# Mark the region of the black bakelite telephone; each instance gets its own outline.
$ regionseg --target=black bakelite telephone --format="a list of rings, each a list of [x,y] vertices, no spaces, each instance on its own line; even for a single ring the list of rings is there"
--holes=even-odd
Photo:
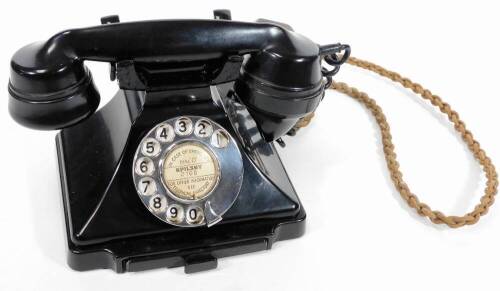
[[[349,57],[350,46],[339,44],[320,46],[294,31],[286,24],[265,20],[250,23],[232,21],[228,10],[215,10],[215,20],[170,20],[120,23],[117,16],[104,17],[100,26],[62,31],[45,42],[33,43],[22,48],[12,57],[9,87],[9,109],[13,118],[24,126],[45,130],[61,129],[56,140],[69,251],[68,262],[75,271],[109,267],[117,272],[137,271],[155,268],[184,266],[188,273],[217,267],[217,258],[268,249],[277,241],[302,236],[306,215],[276,151],[273,141],[283,146],[282,136],[295,133],[300,124],[309,118],[323,98],[325,88],[332,87],[364,102],[363,95],[341,83],[332,83],[331,78],[345,61],[384,74],[384,69]],[[111,80],[117,79],[120,89],[108,104],[96,112],[100,99],[89,71],[83,63],[88,60],[111,63]],[[435,222],[455,226],[461,223],[424,207],[402,183],[396,183],[400,192],[412,207]],[[465,219],[462,225],[474,223],[482,213],[478,213],[475,221]],[[330,71],[322,66],[322,60],[331,66]]]

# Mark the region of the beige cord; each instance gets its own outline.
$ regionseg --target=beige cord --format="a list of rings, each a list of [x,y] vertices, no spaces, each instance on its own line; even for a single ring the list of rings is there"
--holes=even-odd
[[[471,132],[467,130],[464,122],[460,119],[458,114],[446,103],[442,101],[440,97],[434,95],[428,90],[406,78],[402,77],[397,73],[390,71],[372,63],[352,57],[351,56],[346,63],[371,71],[398,83],[411,90],[438,108],[442,113],[446,114],[449,120],[465,142],[475,158],[482,167],[487,179],[484,195],[480,199],[480,203],[476,205],[473,211],[461,216],[448,216],[437,210],[432,210],[429,206],[424,203],[420,202],[417,196],[411,192],[404,180],[397,161],[389,125],[381,108],[366,93],[359,91],[355,88],[341,82],[333,82],[330,88],[343,93],[355,99],[365,106],[372,114],[375,118],[381,132],[383,148],[386,162],[393,183],[400,194],[410,207],[415,209],[419,215],[427,217],[434,223],[439,224],[445,224],[453,228],[474,224],[479,220],[481,216],[486,214],[489,208],[494,202],[494,197],[497,192],[498,182],[498,177],[495,168],[490,159],[474,138]]]

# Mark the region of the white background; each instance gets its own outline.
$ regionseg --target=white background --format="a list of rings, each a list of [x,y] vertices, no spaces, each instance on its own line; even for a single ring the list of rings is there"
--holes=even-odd
[[[57,3],[46,1],[2,1],[0,5],[0,82],[4,98],[0,104],[1,152],[0,255],[0,290],[148,290],[338,290],[395,289],[499,290],[500,234],[500,208],[497,204],[477,225],[453,230],[443,226],[435,226],[418,216],[404,204],[389,180],[382,154],[378,129],[366,110],[351,98],[332,92],[327,93],[312,124],[293,138],[284,138],[288,146],[279,152],[308,213],[306,234],[302,238],[277,243],[272,250],[219,260],[219,267],[215,270],[185,276],[181,267],[118,275],[109,270],[74,272],[66,264],[66,244],[55,157],[54,132],[33,131],[14,124],[7,112],[7,87],[10,56],[20,47],[30,42],[46,39],[60,30],[98,24],[101,16],[118,13],[122,21],[169,18],[210,18],[213,8],[230,8],[234,19],[249,21],[259,18],[267,18],[289,23],[294,29],[321,44],[340,42],[349,43],[355,56],[373,61],[403,74],[426,86],[449,102],[464,120],[493,160],[500,163],[498,68],[500,68],[498,29],[500,25],[499,8],[494,1],[413,1],[327,1],[323,2],[305,1],[206,1],[198,3],[187,1],[121,1],[61,1]],[[472,209],[480,196],[485,182],[481,171],[444,117],[432,110],[415,96],[371,74],[345,66],[335,78],[356,86],[373,96],[386,112],[391,126],[401,166],[410,187],[424,202],[449,214],[461,214]],[[90,64],[104,104],[118,87],[108,79],[107,64]]]

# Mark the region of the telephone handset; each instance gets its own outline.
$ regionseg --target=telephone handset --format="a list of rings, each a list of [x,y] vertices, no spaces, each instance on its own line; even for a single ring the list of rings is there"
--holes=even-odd
[[[224,20],[166,20],[109,24],[88,28],[67,30],[55,35],[45,42],[34,43],[20,49],[12,58],[9,91],[12,97],[10,107],[13,116],[20,124],[37,129],[61,129],[77,124],[94,112],[99,104],[99,95],[93,83],[90,71],[84,66],[84,61],[110,62],[116,72],[120,88],[124,90],[140,90],[148,92],[203,87],[236,81],[235,90],[239,97],[251,111],[267,141],[274,140],[287,133],[299,118],[313,111],[323,96],[324,86],[321,65],[321,57],[336,50],[337,46],[319,46],[308,39],[275,23],[267,22],[248,23]],[[243,56],[247,57],[243,65]]]
[[[147,270],[152,268],[184,266],[187,273],[216,267],[218,258],[272,248],[274,241],[300,237],[304,232],[306,214],[275,149],[273,141],[284,146],[281,136],[294,134],[309,123],[327,87],[354,97],[373,113],[381,129],[384,152],[394,185],[411,207],[434,222],[456,227],[475,223],[493,203],[498,184],[495,168],[456,113],[436,95],[396,73],[371,63],[350,57],[350,46],[341,44],[320,46],[294,31],[286,24],[265,20],[250,23],[232,21],[228,10],[215,10],[215,20],[172,20],[120,23],[117,16],[103,18],[101,26],[63,31],[44,42],[33,43],[20,49],[12,58],[9,88],[9,110],[14,119],[23,125],[37,129],[61,129],[56,140],[68,241],[68,263],[75,270],[109,268],[119,272]],[[396,160],[389,128],[381,109],[364,93],[332,79],[344,62],[369,70],[398,82],[429,100],[448,116],[484,169],[488,180],[484,196],[474,210],[464,216],[447,216],[421,203],[404,182]],[[98,111],[99,94],[83,61],[98,61],[111,63],[110,79],[118,81],[120,89],[113,99]],[[322,66],[323,61],[330,66],[330,70]]]

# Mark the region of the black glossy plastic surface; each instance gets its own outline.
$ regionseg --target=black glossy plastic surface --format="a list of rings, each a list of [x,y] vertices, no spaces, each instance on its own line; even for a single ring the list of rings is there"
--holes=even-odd
[[[15,91],[10,85],[9,88],[10,98],[9,101],[9,110],[12,117],[19,123],[27,127],[42,130],[49,130],[65,128],[81,121],[90,116],[98,107],[100,99],[99,94],[92,81],[91,75],[87,71],[87,77],[83,78],[78,85],[70,87],[55,94],[45,100],[35,100],[39,94],[33,94],[33,100],[27,99],[25,95]],[[69,94],[71,98],[66,98]]]
[[[63,31],[44,42],[39,42],[23,47],[13,57],[11,63],[11,87],[30,100],[46,100],[52,96],[32,96],[27,94],[50,94],[63,90],[80,82],[86,76],[82,60],[89,60],[109,62],[132,61],[136,63],[164,63],[173,62],[178,63],[200,60],[212,60],[231,55],[256,54],[255,61],[250,62],[248,71],[259,78],[281,86],[302,87],[317,83],[321,78],[319,63],[319,47],[304,37],[276,25],[265,23],[250,23],[220,20],[164,20],[123,23],[114,23],[93,27]],[[295,70],[302,73],[284,76],[264,67],[273,65],[277,62],[284,62],[279,64],[286,70]]]
[[[99,95],[93,84],[91,76],[83,62],[87,60],[108,62],[112,64],[113,77],[117,77],[120,87],[127,90],[158,91],[203,87],[238,80],[235,89],[242,101],[250,107],[266,139],[271,141],[285,134],[299,118],[315,109],[323,95],[323,87],[319,46],[305,37],[292,31],[290,26],[271,21],[247,22],[230,21],[230,11],[219,10],[215,12],[216,20],[169,20],[117,23],[118,17],[103,20],[103,25],[60,32],[44,42],[33,43],[22,48],[13,55],[11,62],[11,75],[9,85],[11,115],[20,123],[26,126],[39,129],[58,129],[74,125],[93,113],[99,102]]]
[[[85,270],[97,268],[111,268],[118,272],[143,270],[158,267],[189,266],[187,272],[213,267],[214,261],[208,260],[206,256],[215,258],[271,248],[273,241],[300,236],[303,232],[305,214],[289,180],[279,182],[290,185],[286,190],[279,188],[260,173],[247,156],[243,153],[245,172],[241,192],[232,208],[224,216],[223,221],[210,228],[179,228],[161,222],[146,210],[137,196],[131,177],[133,154],[142,136],[157,123],[172,117],[182,115],[202,115],[212,119],[234,133],[223,111],[214,105],[210,98],[209,89],[205,89],[176,92],[159,93],[151,97],[135,91],[119,92],[108,105],[85,121],[73,127],[62,130],[57,139],[60,168],[67,227],[69,254],[68,261],[71,267],[77,270]],[[162,105],[147,102],[141,112],[141,104],[145,98],[164,100]],[[277,155],[271,168],[275,171],[284,171]]]
[[[324,94],[324,83],[321,62],[325,54],[317,44],[292,30],[288,25],[268,20],[253,22],[232,22],[229,10],[215,10],[215,20],[168,20],[119,23],[118,16],[103,17],[101,26],[67,30],[55,35],[48,40],[27,45],[12,56],[9,86],[9,111],[15,120],[25,126],[38,129],[62,129],[56,138],[68,241],[68,263],[75,270],[107,268],[120,272],[148,270],[153,268],[186,266],[186,273],[216,268],[218,258],[269,249],[275,241],[301,236],[305,229],[305,212],[273,146],[267,144],[288,132],[301,117],[315,110]],[[252,139],[236,139],[242,153],[244,173],[240,194],[221,222],[209,228],[180,228],[161,222],[148,211],[137,196],[131,173],[133,156],[143,135],[158,123],[180,115],[200,115],[214,120],[235,136],[245,130],[247,138],[257,137],[264,149]],[[109,62],[111,67],[110,80],[117,80],[121,89],[109,103],[96,113],[100,98],[89,71],[84,64],[87,60]],[[235,102],[233,108],[224,113],[221,96],[228,96]],[[218,85],[217,94],[212,95],[210,86]],[[244,114],[235,114],[237,105],[245,110]],[[229,116],[238,131],[234,132]]]

